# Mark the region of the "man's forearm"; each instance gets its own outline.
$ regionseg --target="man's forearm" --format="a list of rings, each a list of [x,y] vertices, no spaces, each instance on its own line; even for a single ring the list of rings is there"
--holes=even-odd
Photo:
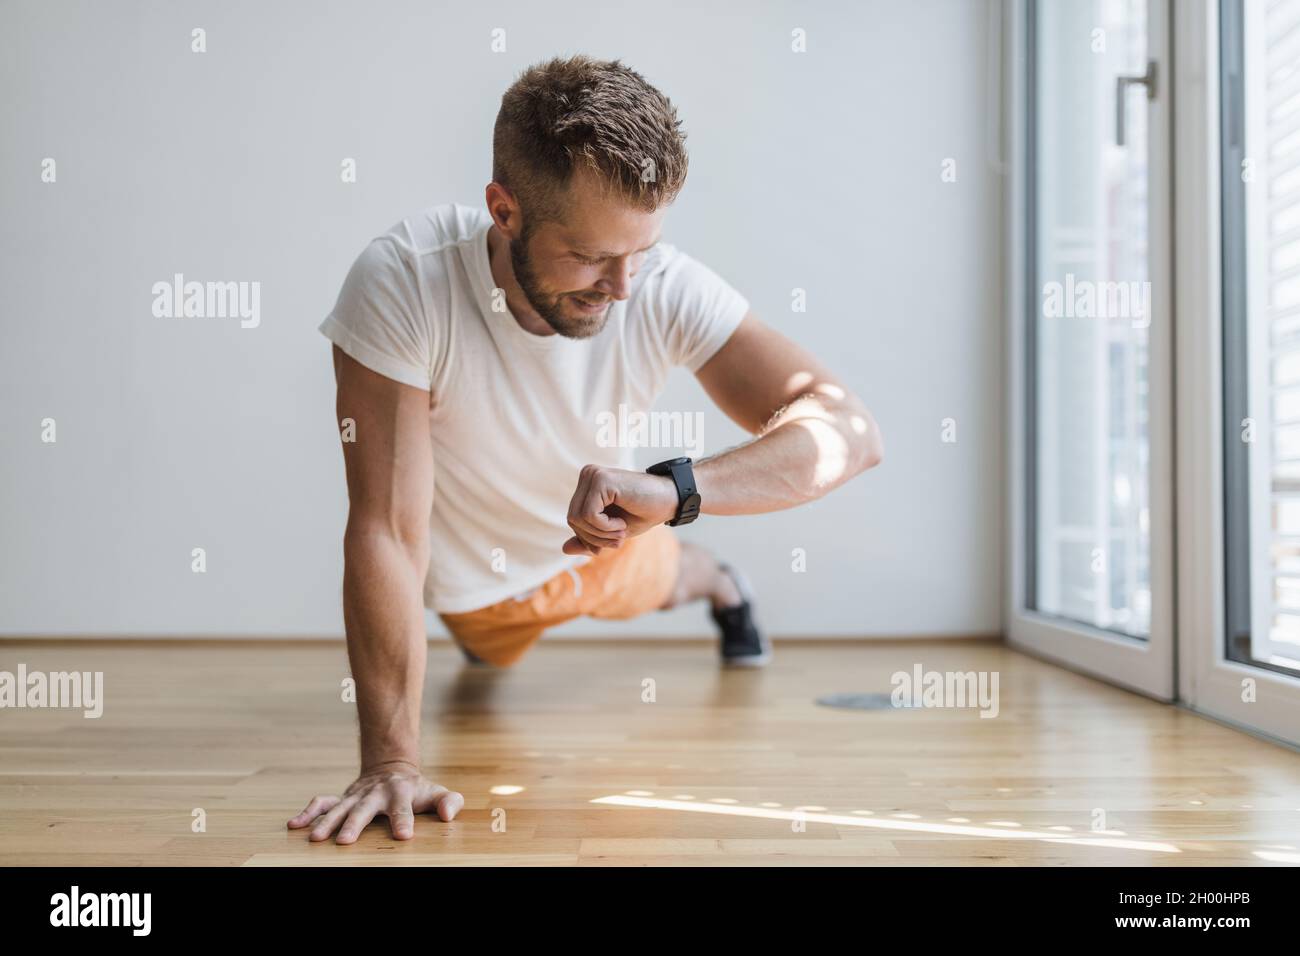
[[[803,397],[777,412],[755,440],[696,463],[693,470],[704,514],[727,515],[766,513],[797,506],[819,498],[882,460],[883,446],[877,423],[860,403],[820,395]]]
[[[350,667],[356,684],[362,770],[398,760],[418,766],[420,759],[419,735],[422,692],[427,656],[422,590],[429,550],[416,543],[410,547],[387,531],[359,532],[349,530],[345,540],[344,611]]]

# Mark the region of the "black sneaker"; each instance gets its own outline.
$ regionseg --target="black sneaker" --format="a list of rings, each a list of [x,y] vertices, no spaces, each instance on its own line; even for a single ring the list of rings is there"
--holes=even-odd
[[[771,660],[772,652],[770,643],[753,621],[753,593],[746,578],[736,569],[730,565],[720,564],[720,569],[732,578],[741,594],[743,603],[734,607],[712,608],[710,612],[721,633],[720,652],[723,665],[730,667],[762,667]]]

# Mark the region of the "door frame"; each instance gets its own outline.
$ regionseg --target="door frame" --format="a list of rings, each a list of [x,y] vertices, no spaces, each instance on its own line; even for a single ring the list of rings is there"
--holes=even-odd
[[[1179,3],[1174,33],[1177,74],[1173,79],[1179,117],[1175,129],[1178,160],[1175,204],[1179,225],[1175,268],[1178,323],[1177,349],[1177,458],[1179,538],[1178,695],[1191,710],[1287,745],[1300,747],[1300,678],[1226,658],[1226,567],[1224,489],[1222,324],[1223,314],[1219,67],[1219,3],[1215,0],[1185,0]],[[1255,680],[1255,701],[1243,701],[1243,680]]]
[[[1148,57],[1157,63],[1157,96],[1148,104],[1149,188],[1149,252],[1151,296],[1149,421],[1150,425],[1151,633],[1145,641],[1025,607],[1029,567],[1028,516],[1032,508],[1028,436],[1033,425],[1028,362],[1032,343],[1030,319],[1037,316],[1039,297],[1029,284],[1036,225],[1027,187],[1035,180],[1031,119],[1035,111],[1032,55],[1028,40],[1033,24],[1033,0],[1014,4],[1010,16],[1011,66],[1006,105],[1012,158],[1006,209],[1006,353],[1010,358],[1005,418],[1008,425],[1006,456],[1008,470],[1005,557],[1009,571],[1005,591],[1004,616],[1008,643],[1023,651],[1163,701],[1173,701],[1176,689],[1174,537],[1174,411],[1172,323],[1172,239],[1170,39],[1170,0],[1149,0]]]

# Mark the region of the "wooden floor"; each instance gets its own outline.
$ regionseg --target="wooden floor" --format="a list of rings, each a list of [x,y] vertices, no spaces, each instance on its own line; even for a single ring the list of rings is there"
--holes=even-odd
[[[348,666],[343,644],[0,643],[0,669],[104,671],[106,704],[101,719],[85,719],[79,711],[0,709],[0,864],[76,865],[799,864],[868,865],[1275,865],[1300,862],[1300,755],[1170,706],[1164,706],[1035,660],[991,642],[778,643],[776,661],[764,672],[720,672],[711,645],[674,642],[595,643],[546,640],[509,672],[469,669],[445,642],[431,643],[425,696],[424,751],[428,775],[465,795],[465,809],[451,824],[420,815],[413,841],[394,842],[382,817],[353,846],[314,843],[284,825],[316,793],[340,793],[356,770],[355,710],[340,697]],[[834,692],[889,692],[891,674],[920,664],[927,670],[998,671],[1001,714],[986,720],[970,709],[846,710],[816,706],[813,699]],[[207,832],[191,832],[194,809],[204,811]],[[655,702],[642,702],[645,680],[654,680]]]

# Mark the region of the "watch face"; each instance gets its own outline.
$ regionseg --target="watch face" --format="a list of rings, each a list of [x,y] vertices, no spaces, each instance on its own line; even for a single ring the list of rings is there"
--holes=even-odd
[[[679,457],[672,459],[666,460],[652,465],[646,469],[648,473],[659,475],[668,475],[672,467],[690,463],[691,459],[688,457]]]

